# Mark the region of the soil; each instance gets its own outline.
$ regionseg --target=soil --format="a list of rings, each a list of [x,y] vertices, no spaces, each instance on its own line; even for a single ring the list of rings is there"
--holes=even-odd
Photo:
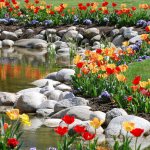
[[[51,27],[46,27],[42,26],[32,27],[23,26],[15,25],[7,25],[9,26],[1,24],[0,25],[0,32],[4,31],[8,31],[13,32],[19,29],[22,29],[23,30],[23,34],[18,38],[20,39],[27,38],[31,38],[38,34],[43,30],[50,28],[55,28],[57,31],[65,29],[71,26],[74,26],[72,25],[66,25]],[[110,36],[110,32],[117,27],[113,26],[99,26],[92,24],[94,25],[85,26],[87,25],[76,25],[77,28],[82,27],[86,29],[88,28],[95,27],[99,29],[100,30],[100,34],[102,34],[102,33],[107,36]],[[138,31],[139,34],[146,33],[144,29],[142,28],[138,28],[134,27],[135,32],[136,31]],[[26,34],[25,31],[26,29],[30,29],[34,30],[34,33],[32,34]]]
[[[99,102],[99,98],[89,98],[89,105],[92,109],[92,111],[101,111],[106,113],[107,112],[114,108],[118,108],[117,104],[113,102],[105,103],[107,102],[103,103],[105,102]],[[149,121],[150,121],[150,112],[149,114],[143,113],[139,113],[135,115],[143,118]],[[134,115],[136,114],[129,113],[128,114]]]

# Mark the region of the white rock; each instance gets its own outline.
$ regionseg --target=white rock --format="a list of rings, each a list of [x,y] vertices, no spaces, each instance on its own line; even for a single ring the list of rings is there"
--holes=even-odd
[[[67,31],[64,35],[62,39],[62,41],[68,42],[74,40],[72,41],[76,40],[77,34],[78,36],[78,31],[72,30],[68,30],[70,31]]]
[[[62,92],[63,91],[57,90],[52,90],[54,91],[50,91],[47,96],[48,98],[49,99],[58,101],[59,99],[59,97]]]
[[[13,93],[4,92],[0,92],[0,107],[1,105],[8,106],[13,106],[14,104],[17,100],[17,95]]]
[[[134,44],[138,41],[141,41],[141,39],[140,35],[138,35],[134,37],[129,40],[130,43]]]
[[[2,46],[5,47],[12,47],[14,45],[14,41],[8,39],[7,41],[7,39],[2,41]]]
[[[49,100],[42,102],[39,106],[38,108],[41,109],[54,109],[54,107],[57,102],[58,101],[52,100]]]
[[[37,110],[36,111],[36,115],[42,117],[47,117],[52,114],[53,114],[54,110],[52,109],[39,109]]]
[[[99,34],[100,33],[99,29],[95,28],[89,28],[85,30],[85,37],[89,39],[90,37],[90,39]]]
[[[72,92],[66,91],[64,92],[62,92],[59,97],[59,100],[67,99],[75,97],[75,96]]]
[[[54,86],[54,87],[60,84],[60,82],[49,79],[41,79],[34,81],[30,84],[40,87],[46,86],[47,84],[50,85]]]
[[[65,84],[61,84],[55,87],[57,90],[66,91],[71,91],[73,89],[71,87]]]
[[[15,41],[18,39],[17,35],[13,32],[3,31],[1,35],[1,38],[4,39],[2,40],[7,39]]]
[[[37,88],[30,88],[22,90],[16,93],[17,95],[21,95],[28,92],[40,92],[41,88],[35,87]]]
[[[49,74],[46,76],[46,79],[49,79],[56,80],[56,76],[57,72],[53,72]]]
[[[142,118],[132,115],[128,115],[124,116],[120,116],[113,119],[111,121],[105,131],[106,135],[106,139],[108,143],[108,144],[112,146],[114,143],[113,135],[114,136],[118,137],[118,136],[121,138],[123,136],[119,136],[121,130],[121,134],[125,136],[127,134],[125,130],[122,127],[122,123],[125,121],[130,121],[135,123],[136,128],[140,128],[144,129],[144,134],[145,132],[144,136],[143,133],[140,138],[139,136],[137,143],[137,145],[138,147],[140,143],[141,145],[141,150],[150,146],[150,131],[149,133],[150,129],[150,122]],[[132,136],[129,132],[128,136],[133,137],[130,145],[133,150],[134,150],[134,147],[136,138]],[[118,140],[120,140],[119,138]]]
[[[125,40],[123,36],[124,35],[119,35],[115,37],[112,42],[115,46],[122,46],[122,42],[126,41]]]
[[[71,80],[71,75],[74,75],[75,71],[72,69],[61,69],[61,70],[57,72],[56,77],[57,80],[61,82],[65,82],[64,81],[66,82]]]
[[[125,38],[130,39],[138,35],[138,32],[137,31],[133,31],[132,28],[128,28],[124,30],[123,35]]]
[[[16,103],[16,108],[18,108],[21,112],[28,113],[32,113],[36,112],[36,111],[42,103],[43,102],[47,100],[47,99],[44,95],[37,92],[29,92],[22,94],[18,99],[18,101]]]

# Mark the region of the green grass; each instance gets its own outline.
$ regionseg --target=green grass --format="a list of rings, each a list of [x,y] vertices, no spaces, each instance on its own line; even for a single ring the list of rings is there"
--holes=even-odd
[[[66,3],[70,6],[75,6],[79,3],[95,2],[103,2],[103,0],[46,0],[49,5],[50,3],[54,5],[58,5],[62,3]],[[149,3],[150,5],[150,1],[148,0],[141,0],[143,1],[139,0],[107,0],[109,3],[114,2],[119,3],[117,4],[125,3],[130,6],[139,6],[139,4],[144,3]]]
[[[129,68],[125,75],[126,75],[126,76],[128,80],[128,82],[131,86],[131,82],[134,78],[134,77],[139,75],[141,76],[143,81],[149,79],[150,79],[150,60],[146,60],[142,62],[134,62],[134,63],[129,65]]]

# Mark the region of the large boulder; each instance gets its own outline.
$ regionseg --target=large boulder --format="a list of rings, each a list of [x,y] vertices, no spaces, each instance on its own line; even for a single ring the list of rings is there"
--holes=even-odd
[[[124,30],[123,35],[125,38],[130,39],[138,35],[138,32],[137,31],[133,31],[133,28],[128,28]]]
[[[66,32],[63,37],[62,40],[66,42],[73,41],[75,41],[77,37],[78,33],[78,31],[74,30],[70,30]]]
[[[125,40],[123,36],[124,35],[118,35],[113,39],[112,43],[116,46],[122,46],[122,42]]]
[[[94,112],[90,111],[90,107],[88,106],[72,106],[74,107],[67,108],[62,110],[51,116],[53,118],[61,118],[67,114],[73,116],[77,117],[76,118],[81,120],[84,121],[90,120],[91,114]]]
[[[111,146],[115,143],[114,142],[113,136],[116,136],[121,143],[122,137],[123,136],[119,136],[120,134],[126,136],[127,132],[122,128],[122,123],[126,121],[130,121],[135,123],[136,128],[140,128],[144,129],[144,133],[138,138],[137,145],[138,147],[141,143],[141,150],[146,149],[144,148],[150,147],[150,122],[142,118],[132,115],[128,115],[124,116],[120,116],[113,119],[111,121],[105,131],[106,137],[106,139],[109,145]],[[134,148],[134,147],[136,139],[133,135],[129,133],[128,136],[132,137],[131,143],[130,144],[131,148],[135,149]]]
[[[54,109],[55,104],[56,106],[57,101],[53,100],[49,100],[42,102],[41,105],[40,104],[38,108],[41,109]]]
[[[18,99],[18,101],[16,103],[16,108],[18,108],[21,112],[28,113],[35,113],[36,111],[43,102],[47,100],[47,99],[44,95],[37,92],[29,92],[22,94]]]
[[[88,103],[88,101],[83,98],[79,97],[75,97],[73,98],[65,99],[60,101],[55,105],[54,110],[56,112],[57,112],[63,109],[75,106],[79,106],[84,105],[85,107]]]
[[[13,32],[3,31],[1,35],[1,38],[2,40],[7,39],[15,41],[18,39],[17,35]]]
[[[108,125],[112,119],[119,116],[123,116],[128,115],[126,111],[124,109],[120,108],[113,108],[113,109],[107,112],[106,115],[106,119],[105,124],[107,124]]]
[[[0,92],[0,106],[4,105],[5,106],[10,106],[14,105],[15,101],[16,103],[17,98],[16,94],[12,93],[4,92]]]
[[[23,39],[16,41],[14,45],[19,47],[28,48],[40,49],[47,48],[48,44],[47,42],[41,39]]]
[[[60,84],[60,82],[49,79],[40,79],[35,81],[34,81],[30,84],[40,87],[42,87],[50,85],[54,86],[54,87]]]
[[[57,72],[56,77],[57,80],[61,82],[66,82],[71,80],[71,76],[74,75],[75,71],[72,69],[61,69],[61,70]]]
[[[62,92],[63,91],[57,90],[53,90],[51,91],[46,95],[48,98],[49,99],[59,101],[59,98]]]
[[[90,28],[86,29],[84,34],[86,38],[90,39],[99,34],[100,34],[100,33],[99,29],[95,28]]]
[[[14,45],[14,41],[7,39],[2,41],[2,46],[5,47],[12,47]]]

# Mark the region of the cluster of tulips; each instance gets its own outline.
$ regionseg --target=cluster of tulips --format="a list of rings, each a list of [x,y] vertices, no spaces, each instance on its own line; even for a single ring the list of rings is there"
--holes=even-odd
[[[15,0],[1,0],[0,3],[0,7],[1,11],[0,14],[0,18],[5,18],[3,17],[7,15],[7,16],[16,18],[20,20],[28,22],[29,21],[36,20],[36,24],[39,21],[46,21],[46,25],[56,25],[72,23],[76,24],[80,23],[84,23],[87,25],[94,23],[105,25],[103,24],[115,25],[116,23],[121,26],[126,25],[135,25],[138,20],[142,18],[143,19],[147,20],[149,19],[149,15],[148,15],[150,7],[150,5],[148,4],[140,4],[138,9],[135,6],[129,7],[125,4],[121,4],[121,5],[114,2],[112,3],[105,1],[101,2],[85,3],[80,3],[75,6],[72,7],[67,4],[63,3],[57,6],[52,5],[51,3],[47,3],[46,1],[34,0],[35,1],[28,0],[24,0],[24,2],[22,2]]]
[[[136,113],[141,112],[150,113],[150,103],[149,99],[150,95],[150,81],[141,81],[141,76],[136,76],[133,80],[133,86],[129,87],[130,83],[126,83],[128,79],[125,74],[128,69],[128,65],[126,64],[133,62],[134,60],[139,58],[139,56],[147,50],[150,45],[149,40],[149,34],[144,34],[140,36],[143,41],[141,47],[142,50],[138,51],[132,49],[129,45],[128,41],[122,42],[125,48],[124,50],[113,47],[109,47],[98,49],[95,51],[85,50],[85,56],[76,55],[74,59],[75,69],[76,74],[72,77],[73,81],[72,84],[79,94],[81,94],[87,97],[95,97],[99,96],[102,92],[107,91],[111,96],[113,101],[115,100],[120,107],[125,108],[132,112]],[[147,30],[149,29],[149,25],[146,29]]]
[[[0,149],[3,150],[13,150],[11,149],[19,150],[21,148],[22,144],[23,143],[19,141],[21,134],[22,136],[22,131],[20,130],[20,126],[23,125],[31,126],[31,122],[28,115],[26,114],[19,114],[19,110],[17,109],[13,109],[8,111],[7,110],[6,114],[9,119],[11,120],[6,122],[5,121],[5,117],[2,115],[0,118]]]

